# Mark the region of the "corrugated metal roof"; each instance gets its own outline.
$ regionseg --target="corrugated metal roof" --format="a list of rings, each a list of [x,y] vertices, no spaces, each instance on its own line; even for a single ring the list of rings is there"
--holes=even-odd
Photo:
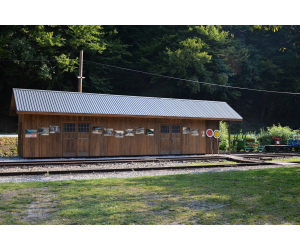
[[[17,111],[36,112],[90,114],[119,115],[150,116],[194,118],[215,118],[225,120],[240,120],[243,118],[225,102],[179,99],[149,97],[129,96],[102,94],[71,92],[43,90],[21,89],[14,88],[13,91]]]

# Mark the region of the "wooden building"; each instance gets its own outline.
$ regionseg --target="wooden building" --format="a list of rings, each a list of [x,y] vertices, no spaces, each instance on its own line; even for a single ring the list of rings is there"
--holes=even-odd
[[[11,102],[10,115],[18,115],[18,149],[19,155],[25,158],[72,157],[127,156],[177,154],[196,154],[217,153],[217,139],[208,137],[206,133],[207,129],[219,130],[219,120],[230,121],[242,121],[242,117],[238,114],[225,102],[146,97],[113,95],[41,90],[19,89],[14,89]]]

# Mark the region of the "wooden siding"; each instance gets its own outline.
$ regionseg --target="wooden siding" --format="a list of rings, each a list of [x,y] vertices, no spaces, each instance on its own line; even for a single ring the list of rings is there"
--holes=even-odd
[[[23,154],[23,135],[24,137],[23,128],[23,119],[24,115],[18,115],[18,153],[21,157]]]
[[[206,137],[207,138],[206,143],[206,154],[210,154],[214,153],[214,154],[218,153],[218,150],[217,139],[213,137],[211,139]],[[217,121],[206,121],[206,130],[209,129],[215,130],[219,130],[219,122]]]
[[[210,146],[210,140],[206,136],[202,138],[202,133],[206,132],[206,128],[219,129],[219,121],[211,121],[187,119],[174,119],[117,117],[85,116],[39,115],[32,114],[19,115],[19,128],[20,132],[19,137],[20,142],[19,147],[19,155],[25,158],[46,157],[63,157],[63,124],[72,122],[79,123],[90,123],[89,142],[89,156],[113,156],[146,155],[161,155],[160,142],[160,125],[164,124],[175,125],[180,125],[180,135],[176,135],[177,143],[180,142],[180,145],[175,146],[176,150],[180,150],[180,154],[200,154],[211,153],[206,147]],[[113,128],[114,132],[117,130],[134,129],[137,127],[143,127],[145,131],[144,134],[134,134],[134,136],[125,136],[122,138],[117,138],[114,136],[105,136],[102,134],[92,134],[92,126],[99,126],[103,128]],[[37,135],[37,138],[25,138],[25,129],[37,129],[43,127],[49,127],[51,126],[60,126],[60,134]],[[187,127],[199,130],[199,136],[193,136],[182,132],[183,127]],[[154,136],[149,136],[145,135],[147,129],[154,129]],[[213,142],[214,153],[217,153],[216,139],[212,138]]]

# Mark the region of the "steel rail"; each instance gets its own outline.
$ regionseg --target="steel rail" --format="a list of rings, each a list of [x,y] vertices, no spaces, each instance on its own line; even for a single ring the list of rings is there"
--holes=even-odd
[[[229,158],[226,156],[211,156],[207,157],[207,156],[203,157],[203,156],[196,157],[192,156],[194,157],[175,157],[153,158],[138,158],[116,159],[93,159],[75,160],[77,159],[71,160],[53,160],[49,161],[45,160],[37,161],[12,161],[0,162],[0,167],[5,167],[28,166],[34,166],[57,165],[68,165],[89,164],[106,164],[121,163],[144,162],[154,162],[177,161],[195,161],[197,160],[202,161],[215,159],[218,160],[225,160]]]
[[[299,156],[300,158],[300,153],[293,153],[279,152],[275,152],[273,153],[269,152],[266,152],[262,153],[240,153],[234,154],[232,155],[237,155],[243,157],[249,158],[249,157],[253,158],[257,157],[255,158],[264,157],[273,157],[290,156]]]
[[[229,160],[239,162],[244,162],[249,163],[254,162],[253,160],[239,159],[240,160],[234,159],[230,156],[237,156],[250,159],[253,158],[258,158],[258,159],[266,157],[270,157],[274,158],[278,157],[295,156],[299,156],[300,158],[300,153],[259,153],[255,154],[243,154],[221,155],[214,155],[196,156],[170,157],[136,158],[127,158],[117,159],[119,158],[111,159],[81,159],[79,160],[75,159],[69,160],[71,159],[59,160],[46,160],[36,161],[38,160],[33,161],[27,160],[29,161],[8,161],[0,162],[0,167],[7,167],[30,166],[36,166],[59,165],[69,165],[92,164],[105,164],[122,163],[145,162],[154,162],[177,161],[194,161],[199,160],[197,161],[218,160]]]

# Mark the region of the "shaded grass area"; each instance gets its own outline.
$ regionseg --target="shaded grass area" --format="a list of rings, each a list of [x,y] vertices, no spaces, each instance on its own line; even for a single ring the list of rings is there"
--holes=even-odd
[[[17,144],[17,140],[18,141],[16,137],[0,137],[0,157],[5,157],[18,156]]]
[[[124,225],[135,224],[192,224],[300,224],[300,190],[299,186],[300,176],[300,167],[290,167],[282,168],[240,171],[217,172],[183,175],[144,177],[121,179],[106,179],[71,181],[22,183],[0,183],[0,224],[115,224]]]

